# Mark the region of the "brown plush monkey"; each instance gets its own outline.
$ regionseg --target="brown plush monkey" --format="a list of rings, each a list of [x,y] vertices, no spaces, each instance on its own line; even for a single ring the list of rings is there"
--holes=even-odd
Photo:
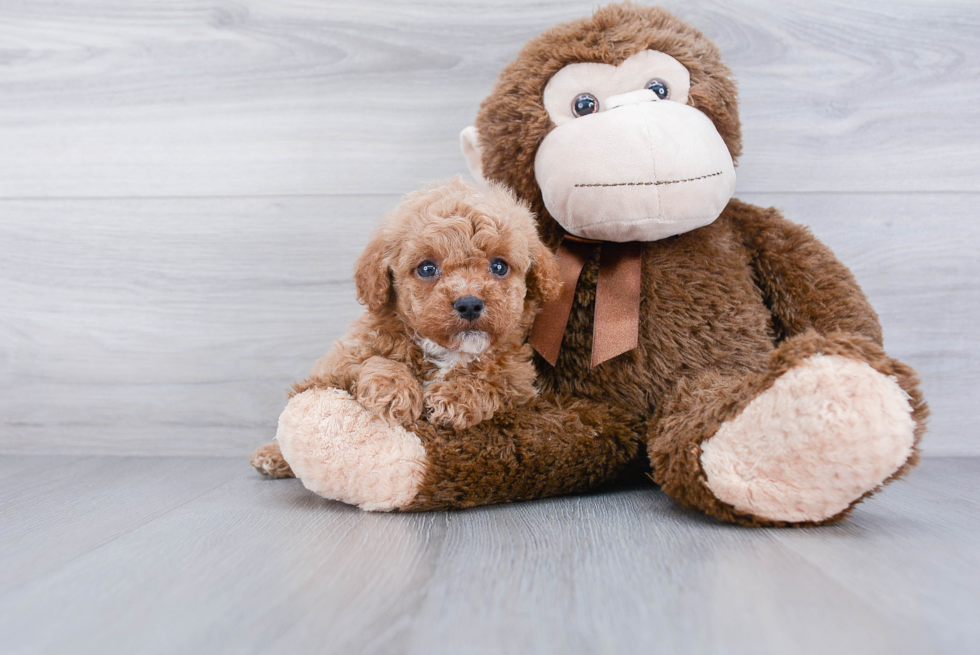
[[[884,354],[878,319],[849,271],[805,229],[784,220],[776,210],[755,207],[731,198],[741,141],[735,88],[715,46],[698,31],[661,9],[624,4],[602,7],[592,17],[554,27],[525,46],[482,105],[474,127],[463,131],[463,149],[475,177],[507,184],[537,212],[543,239],[558,252],[566,279],[564,298],[545,308],[533,335],[542,394],[526,405],[463,431],[417,423],[413,431],[385,426],[352,399],[315,388],[293,397],[280,420],[278,441],[308,455],[299,476],[308,486],[337,460],[357,461],[359,447],[371,452],[372,468],[356,473],[373,481],[333,482],[333,499],[376,509],[417,510],[471,506],[584,491],[613,481],[647,459],[657,483],[677,501],[721,519],[749,525],[817,524],[841,519],[855,504],[914,465],[927,411],[912,369]],[[370,448],[357,444],[339,431],[371,431]]]

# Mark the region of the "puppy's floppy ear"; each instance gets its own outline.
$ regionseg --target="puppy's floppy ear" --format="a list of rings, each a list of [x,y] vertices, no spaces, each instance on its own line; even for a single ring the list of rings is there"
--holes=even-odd
[[[556,257],[544,244],[538,241],[533,248],[533,262],[528,274],[528,289],[530,294],[544,302],[551,302],[557,300],[560,295],[563,284],[560,277],[560,272]]]
[[[388,262],[388,245],[383,233],[379,232],[372,239],[355,264],[355,272],[354,276],[358,302],[365,305],[371,311],[378,311],[388,303],[390,297],[392,284]]]

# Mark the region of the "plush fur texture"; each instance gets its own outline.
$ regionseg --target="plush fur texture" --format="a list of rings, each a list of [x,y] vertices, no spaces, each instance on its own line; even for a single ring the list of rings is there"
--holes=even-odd
[[[424,471],[425,452],[418,437],[399,426],[394,426],[361,406],[347,393],[338,389],[312,388],[294,396],[280,417],[277,438],[284,459],[308,489],[324,497],[359,506],[364,510],[387,511],[407,505],[418,494]],[[323,434],[334,435],[334,439],[320,439]]]
[[[504,182],[530,203],[532,210],[543,217],[546,213],[534,173],[534,164],[539,144],[555,126],[545,108],[543,100],[544,89],[551,77],[566,65],[573,63],[601,63],[619,65],[630,57],[648,49],[668,53],[690,71],[689,104],[703,112],[712,120],[736,162],[741,150],[741,130],[737,106],[737,91],[715,45],[694,28],[663,9],[623,3],[599,8],[592,17],[555,26],[527,43],[514,61],[503,69],[493,91],[482,104],[475,123],[483,149],[483,174],[487,179]],[[541,222],[546,240],[554,247],[561,233],[560,227],[549,217]]]
[[[623,413],[599,403],[545,394],[520,407],[498,413],[491,419],[467,430],[446,430],[421,422],[414,427],[426,450],[426,470],[418,495],[404,510],[446,509],[531,499],[590,490],[631,473],[630,463],[635,462],[643,446],[622,430],[630,421]]]
[[[462,507],[582,491],[609,484],[644,463],[665,492],[683,504],[723,520],[749,525],[813,525],[841,519],[861,500],[914,466],[927,412],[914,371],[884,354],[878,319],[850,272],[806,229],[790,223],[777,212],[732,200],[714,223],[683,234],[643,244],[641,314],[638,347],[594,368],[590,367],[596,282],[601,245],[581,273],[556,367],[536,357],[541,395],[525,404],[496,412],[490,420],[465,429],[419,422],[412,427],[426,454],[417,493],[402,509]],[[540,230],[549,245],[556,246],[563,231],[544,208],[533,170],[537,148],[553,126],[543,105],[542,92],[551,76],[567,64],[581,62],[619,63],[646,48],[666,52],[688,68],[692,80],[688,102],[712,119],[734,159],[740,154],[741,142],[735,87],[714,46],[695,29],[661,9],[622,4],[598,9],[592,17],[557,26],[530,42],[504,71],[477,116],[484,174],[490,181],[507,183],[538,215]],[[376,326],[389,351],[408,352],[411,342],[394,321]],[[365,299],[385,298],[391,283],[378,275],[367,278]],[[774,434],[797,453],[769,449]],[[761,498],[752,483],[764,468],[760,484],[773,492]],[[347,389],[354,376],[329,382]],[[404,404],[414,412],[419,402],[410,397]],[[343,435],[322,433],[320,439],[335,440]],[[834,362],[834,366],[813,368],[818,361]]]
[[[737,417],[727,422],[702,446],[701,463],[710,490],[718,499],[741,511],[769,519],[787,521],[820,520],[832,517],[893,474],[910,457],[915,430],[907,395],[893,377],[883,376],[866,363],[839,356],[814,355],[775,380],[772,387],[755,397]],[[844,466],[850,475],[839,475]]]
[[[589,366],[598,256],[587,264],[581,275],[557,367],[538,359],[541,389],[618,408],[648,426],[633,436],[647,445],[655,479],[676,499],[723,519],[753,525],[784,524],[782,520],[737,509],[715,497],[700,466],[700,444],[712,437],[778,376],[806,358],[790,358],[801,348],[809,354],[833,354],[847,343],[849,357],[864,361],[886,375],[893,375],[908,395],[916,444],[923,431],[927,411],[912,370],[881,353],[881,330],[875,314],[849,271],[805,229],[789,223],[774,209],[761,209],[733,199],[717,221],[694,231],[643,245],[643,287],[639,348],[591,370]],[[540,96],[549,78],[566,64],[585,61],[617,64],[646,48],[668,53],[687,67],[692,77],[688,102],[711,118],[736,160],[742,150],[735,88],[716,48],[696,30],[663,10],[625,3],[601,8],[590,18],[557,26],[529,42],[503,73],[477,116],[484,177],[512,185],[539,215],[542,234],[554,246],[564,233],[543,205],[532,167],[540,142],[553,127]],[[792,521],[798,524],[817,523],[845,516],[847,507],[831,518],[816,512]],[[907,460],[897,469],[898,476],[918,460],[914,445]],[[836,475],[849,477],[854,471],[842,462]],[[621,444],[632,427],[625,423],[616,441]],[[901,421],[908,413],[904,409],[883,420]],[[870,493],[879,484],[870,482],[857,498]]]
[[[463,429],[490,418],[495,412],[525,403],[536,395],[531,349],[523,342],[541,301],[554,298],[560,290],[556,260],[538,239],[533,215],[503,187],[478,188],[457,178],[409,195],[380,228],[356,264],[355,278],[359,299],[368,310],[316,366],[308,379],[293,386],[294,395],[311,389],[342,388],[366,408],[394,425],[411,426],[424,415],[429,422]],[[275,447],[261,447],[253,461],[259,471],[271,477],[286,477],[288,469],[276,460]],[[485,306],[476,320],[465,320],[454,308],[454,302],[465,296],[480,298]],[[424,262],[431,262],[439,272],[428,279],[420,276],[417,269]],[[504,261],[510,269],[502,276],[491,271],[490,264],[496,260]]]
[[[687,506],[701,510],[720,519],[754,526],[795,524],[804,525],[833,522],[844,518],[855,504],[879,488],[879,484],[871,484],[844,509],[833,516],[822,518],[819,512],[804,520],[789,521],[757,515],[745,509],[740,510],[715,496],[702,462],[702,446],[738,417],[754,399],[765,393],[783,376],[818,355],[844,358],[866,363],[886,378],[893,379],[908,397],[909,415],[904,408],[891,411],[887,422],[902,421],[910,415],[914,424],[913,443],[906,461],[881,483],[887,483],[900,477],[919,462],[918,443],[924,431],[928,411],[918,387],[918,379],[911,368],[887,356],[873,340],[852,333],[834,332],[824,336],[813,329],[786,339],[770,354],[762,369],[751,372],[712,370],[681,380],[660,406],[649,427],[650,458],[655,481],[670,495]],[[851,462],[843,461],[836,475],[845,478],[852,476]],[[844,407],[829,401],[823,411],[839,412]],[[820,392],[833,394],[838,381],[821,381],[830,388]],[[753,463],[754,453],[748,452],[744,463]],[[791,436],[794,440],[806,437],[797,433]],[[859,439],[866,435],[860,433],[849,437]],[[895,445],[900,447],[904,438],[898,438]],[[790,406],[789,416],[798,411]]]

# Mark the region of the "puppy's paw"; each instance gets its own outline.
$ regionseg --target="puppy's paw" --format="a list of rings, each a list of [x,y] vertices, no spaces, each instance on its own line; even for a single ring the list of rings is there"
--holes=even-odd
[[[430,423],[449,426],[458,429],[465,429],[492,417],[495,408],[488,394],[479,395],[473,387],[458,380],[454,381],[439,380],[431,382],[425,391],[423,400],[427,417]]]
[[[422,387],[405,364],[379,357],[371,357],[362,366],[358,378],[356,400],[363,406],[392,424],[408,426],[418,420],[423,411],[423,396]]]
[[[255,450],[250,458],[250,462],[257,471],[264,476],[275,479],[284,478],[291,478],[295,477],[289,465],[285,460],[282,455],[278,442],[272,442],[259,447]]]

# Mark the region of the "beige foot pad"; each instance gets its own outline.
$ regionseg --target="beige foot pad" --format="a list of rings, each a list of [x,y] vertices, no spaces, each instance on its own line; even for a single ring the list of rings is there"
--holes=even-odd
[[[881,374],[865,363],[838,356],[817,355],[809,358],[780,377],[771,387],[753,400],[739,416],[723,424],[716,434],[702,445],[701,461],[708,487],[716,497],[734,508],[766,519],[791,522],[821,521],[839,514],[867,492],[876,488],[902,466],[912,453],[915,426],[907,396],[895,379]]]
[[[311,389],[293,397],[280,417],[276,439],[286,460],[294,473],[308,489],[324,497],[358,506],[364,510],[387,511],[407,506],[417,495],[425,469],[425,451],[418,437],[399,426],[391,425],[360,405],[345,391],[337,389]]]

